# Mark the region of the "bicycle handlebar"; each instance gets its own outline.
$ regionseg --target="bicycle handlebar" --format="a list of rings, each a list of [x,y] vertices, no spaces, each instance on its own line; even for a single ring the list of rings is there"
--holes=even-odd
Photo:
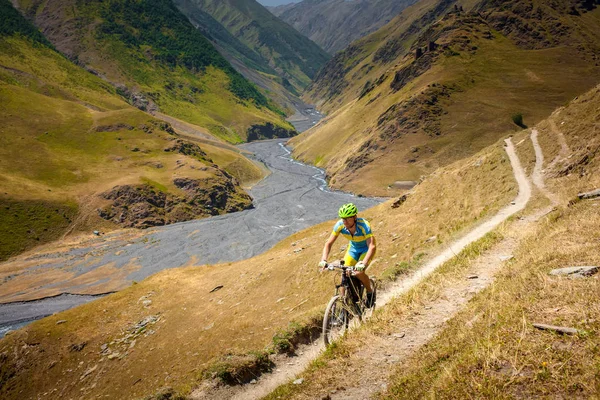
[[[354,270],[356,269],[352,266],[346,266],[342,264],[327,263],[324,269],[329,269],[327,270],[333,271],[334,269],[349,270],[352,272],[356,271]]]

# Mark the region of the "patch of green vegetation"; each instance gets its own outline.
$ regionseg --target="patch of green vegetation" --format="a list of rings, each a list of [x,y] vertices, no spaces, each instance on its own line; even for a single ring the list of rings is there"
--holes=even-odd
[[[284,353],[293,354],[299,344],[303,343],[305,344],[311,342],[320,335],[322,327],[323,313],[319,312],[308,318],[306,322],[301,323],[296,321],[291,321],[288,325],[286,329],[279,330],[273,337],[272,342],[273,350],[277,353]]]
[[[76,204],[67,202],[63,203],[58,202],[29,200],[24,202],[8,198],[0,197],[0,261],[4,261],[10,257],[40,244],[49,242],[58,238],[65,232],[79,210]]]
[[[238,97],[243,100],[251,99],[259,106],[268,106],[268,102],[265,96],[230,65],[201,33],[191,25],[187,18],[177,10],[173,3],[162,0],[152,0],[140,2],[133,0],[112,0],[99,5],[99,13],[103,21],[98,28],[98,38],[112,38],[121,42],[129,49],[139,49],[146,48],[146,52],[151,53],[152,59],[157,60],[173,69],[177,67],[183,67],[194,73],[202,72],[209,66],[213,66],[225,71],[229,78],[229,89]]]
[[[516,125],[524,129],[525,129],[528,127],[524,124],[523,119],[523,115],[520,113],[516,113],[511,116],[511,118],[513,122]]]
[[[9,0],[0,0],[0,14],[2,17],[0,20],[0,36],[8,36],[21,35],[30,39],[35,44],[40,44],[48,47],[52,47],[49,41],[28,21],[14,8]]]
[[[257,351],[244,355],[232,354],[228,354],[224,356],[219,360],[208,367],[202,374],[204,378],[217,379],[226,384],[230,385],[247,383],[264,372],[270,371],[274,364],[269,358],[269,353],[265,351]]]

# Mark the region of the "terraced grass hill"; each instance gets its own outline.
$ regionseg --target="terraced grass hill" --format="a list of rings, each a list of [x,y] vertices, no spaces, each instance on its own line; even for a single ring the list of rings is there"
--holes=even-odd
[[[178,135],[170,125],[128,104],[112,85],[74,64],[56,51],[45,38],[18,13],[7,0],[0,0],[0,7],[3,17],[0,27],[0,148],[0,260],[39,244],[56,239],[69,232],[113,229],[120,226],[142,227],[186,220],[251,207],[251,200],[239,185],[261,178],[262,171],[234,150],[203,143],[202,147]]]
[[[271,68],[276,70],[279,75],[286,79],[297,92],[302,92],[330,56],[316,44],[276,17],[254,0],[176,0],[175,2],[182,11],[191,18],[197,10],[207,13],[222,25],[235,37],[265,60]],[[284,80],[284,85],[288,86]]]
[[[80,2],[73,0],[57,2],[33,2],[25,0],[17,3],[22,12],[38,27],[56,48],[70,59],[109,82],[136,107],[151,112],[159,111],[206,129],[219,138],[234,143],[245,141],[251,126],[279,126],[287,137],[294,134],[293,128],[283,120],[283,113],[255,87],[234,69],[169,0],[154,0],[141,2],[130,0],[119,0]]]
[[[329,116],[314,128],[292,141],[297,158],[326,168],[333,186],[364,193],[379,194],[393,193],[397,181],[416,181],[439,166],[468,155],[494,142],[503,134],[540,121],[559,105],[596,84],[600,79],[600,9],[591,3],[575,1],[550,3],[536,0],[478,1],[422,0],[407,9],[382,29],[354,43],[338,54],[322,69],[309,89],[306,98],[328,112]]]
[[[306,0],[298,2],[269,8],[272,13],[315,42],[332,55],[344,49],[352,42],[374,32],[386,24],[408,6],[416,2],[416,0],[362,0],[356,1],[334,0]]]

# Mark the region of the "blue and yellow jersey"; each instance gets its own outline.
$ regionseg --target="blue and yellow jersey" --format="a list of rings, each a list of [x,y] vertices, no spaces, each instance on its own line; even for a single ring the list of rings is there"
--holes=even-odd
[[[366,241],[369,238],[373,236],[370,225],[368,221],[362,218],[357,218],[356,225],[356,231],[353,236],[345,227],[342,220],[339,220],[335,225],[333,229],[333,233],[336,237],[340,234],[344,237],[350,241],[350,246],[357,250],[366,251],[368,248]]]

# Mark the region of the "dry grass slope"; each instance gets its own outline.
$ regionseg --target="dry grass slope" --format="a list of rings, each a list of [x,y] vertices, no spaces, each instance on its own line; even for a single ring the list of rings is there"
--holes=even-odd
[[[0,352],[3,356],[1,395],[8,398],[48,392],[51,398],[79,395],[90,397],[101,395],[135,398],[153,393],[165,386],[170,386],[180,393],[188,393],[220,362],[240,359],[227,354],[242,355],[273,348],[272,337],[287,329],[290,321],[307,324],[321,313],[333,289],[332,275],[319,275],[314,267],[333,222],[327,222],[296,234],[277,245],[272,251],[246,261],[224,265],[195,266],[162,272],[118,293],[88,304],[36,322],[22,330],[12,333],[0,342]],[[424,260],[473,223],[496,211],[516,195],[516,185],[502,146],[498,143],[471,158],[454,164],[436,173],[416,187],[412,196],[400,207],[393,209],[390,201],[363,213],[373,224],[379,245],[378,260],[371,268],[375,276],[397,276],[418,265],[407,262],[414,259]],[[135,324],[155,316],[144,330],[136,332]],[[436,234],[437,240],[426,240]]]
[[[32,247],[58,238],[67,232],[114,229],[116,225],[101,219],[95,210],[105,204],[96,195],[119,185],[135,185],[148,184],[160,191],[183,194],[174,184],[175,177],[198,179],[222,177],[222,168],[229,172],[244,186],[261,178],[264,172],[240,154],[215,140],[202,145],[196,153],[205,152],[204,157],[192,157],[177,151],[165,152],[181,139],[168,125],[129,105],[105,82],[71,63],[53,50],[41,45],[35,46],[27,39],[20,37],[2,37],[0,43],[0,119],[4,122],[0,132],[0,202],[3,212],[0,221],[0,260]]]
[[[448,302],[447,289],[464,281],[482,252],[505,240],[517,240],[513,258],[505,263],[493,283],[473,298],[459,313],[446,322],[429,319],[428,324],[441,325],[432,340],[411,350],[411,344],[397,344],[398,350],[388,349],[388,356],[399,360],[377,398],[515,398],[596,398],[600,391],[598,384],[598,335],[600,312],[597,302],[599,287],[598,275],[580,280],[551,276],[549,270],[571,266],[600,265],[600,236],[598,232],[600,200],[579,200],[577,194],[600,188],[598,151],[600,147],[599,124],[600,87],[596,87],[557,111],[537,126],[545,160],[546,185],[559,203],[527,230],[519,231],[519,224],[551,203],[540,191],[521,216],[504,225],[494,235],[477,242],[408,293],[396,299],[376,315],[371,322],[332,347],[303,374],[304,385],[285,384],[266,398],[298,399],[349,396],[342,382],[345,375],[349,379],[357,365],[354,360],[384,339],[400,332],[413,331],[415,321],[428,312],[427,304]],[[535,158],[526,131],[515,136],[514,140],[520,147],[519,156],[531,173],[531,163]],[[569,336],[535,329],[533,322],[576,328],[579,334]],[[428,325],[422,328],[421,334],[429,334]],[[369,370],[362,370],[361,375],[369,376]]]

